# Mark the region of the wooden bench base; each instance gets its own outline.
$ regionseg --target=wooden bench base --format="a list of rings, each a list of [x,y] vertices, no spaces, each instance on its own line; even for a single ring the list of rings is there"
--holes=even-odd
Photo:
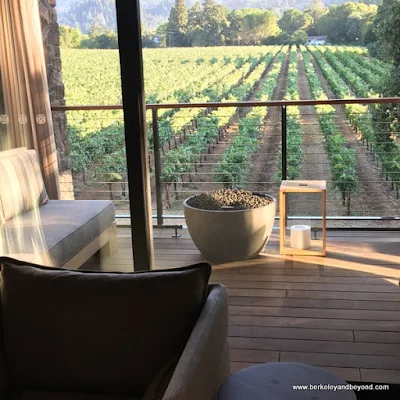
[[[86,261],[99,251],[101,256],[108,257],[116,254],[117,250],[117,227],[115,222],[97,237],[74,256],[60,267],[67,269],[75,270],[82,266]]]

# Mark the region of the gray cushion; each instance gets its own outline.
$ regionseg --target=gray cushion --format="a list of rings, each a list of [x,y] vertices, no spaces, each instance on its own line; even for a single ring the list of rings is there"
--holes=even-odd
[[[225,382],[221,388],[218,395],[218,400],[304,400],[308,400],[312,399],[319,400],[356,400],[356,394],[352,391],[344,390],[335,392],[330,390],[293,390],[293,385],[307,385],[311,384],[316,385],[322,384],[341,385],[346,385],[346,382],[325,370],[309,365],[298,363],[272,363],[262,364],[246,368],[230,376]]]
[[[23,391],[14,393],[9,396],[8,400],[141,400],[141,397],[131,397],[108,395],[82,393],[66,392],[68,393],[59,392],[55,392],[33,391]]]
[[[19,214],[37,207],[47,202],[48,198],[41,173],[40,167],[35,150],[28,150],[25,148],[19,148],[0,153],[0,225]]]
[[[61,266],[88,244],[113,223],[115,219],[114,204],[110,201],[83,201],[74,200],[70,201],[51,200],[37,210],[31,210],[9,220],[0,228],[0,255],[4,255],[21,260],[43,265],[56,266]]]
[[[35,268],[22,263],[0,258],[1,270],[1,287],[3,342],[9,387],[16,389],[93,392],[122,395],[142,395],[155,377],[171,360],[182,352],[206,300],[208,283],[212,268],[206,263],[172,270],[125,274],[114,273],[79,272],[50,268]]]

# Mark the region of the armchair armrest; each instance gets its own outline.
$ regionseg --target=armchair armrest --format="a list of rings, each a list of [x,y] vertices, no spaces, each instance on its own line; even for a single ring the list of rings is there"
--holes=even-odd
[[[214,400],[221,385],[229,375],[228,317],[228,298],[226,288],[218,284],[210,284],[209,289],[209,294],[203,309],[180,358],[162,400]]]

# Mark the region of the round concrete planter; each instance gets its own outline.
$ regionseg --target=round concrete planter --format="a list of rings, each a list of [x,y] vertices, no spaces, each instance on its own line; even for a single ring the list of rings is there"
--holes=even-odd
[[[245,260],[257,257],[264,247],[270,237],[274,223],[276,212],[276,200],[268,195],[264,195],[273,201],[269,204],[259,208],[243,210],[229,210],[223,211],[205,210],[191,207],[187,203],[190,198],[184,200],[184,213],[188,229],[193,241],[198,249],[208,261],[215,263],[222,263]]]

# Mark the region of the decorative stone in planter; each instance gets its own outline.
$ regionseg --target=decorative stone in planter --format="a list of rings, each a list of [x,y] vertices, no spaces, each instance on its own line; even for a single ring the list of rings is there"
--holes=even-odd
[[[276,200],[271,196],[261,193],[242,190],[223,189],[188,198],[184,202],[184,214],[189,232],[195,245],[207,260],[216,263],[222,263],[246,260],[257,257],[264,247],[270,237],[274,223],[276,211]]]

